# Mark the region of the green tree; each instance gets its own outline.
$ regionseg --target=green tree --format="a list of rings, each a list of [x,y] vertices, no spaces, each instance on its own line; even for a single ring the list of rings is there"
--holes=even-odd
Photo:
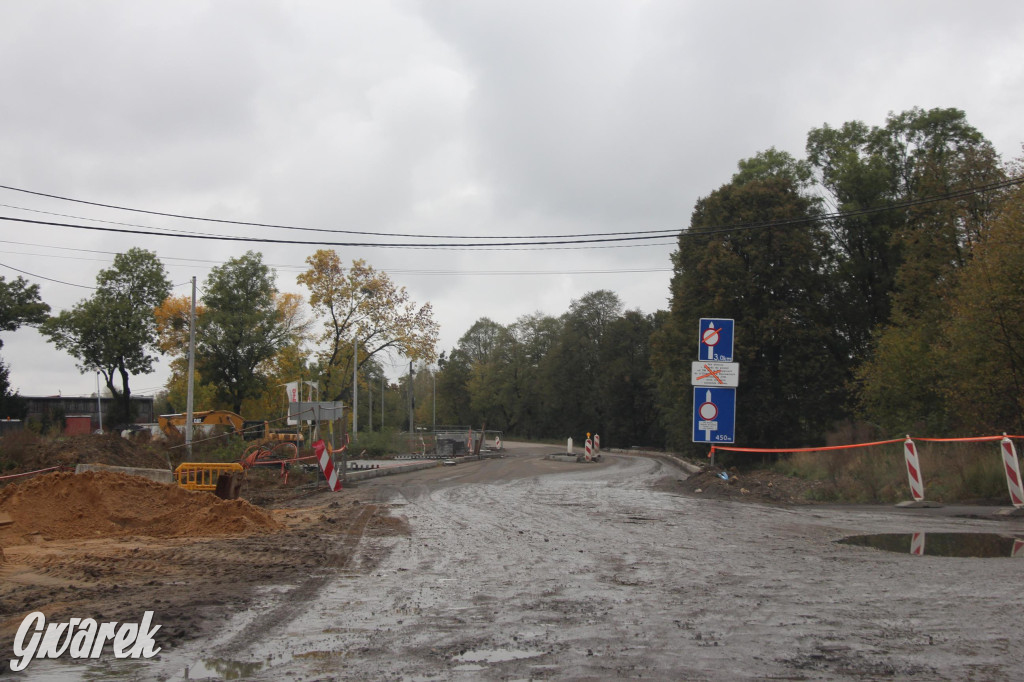
[[[269,371],[268,363],[289,340],[289,331],[277,302],[273,271],[263,263],[261,253],[250,251],[240,257],[228,260],[224,265],[212,269],[205,283],[203,299],[206,311],[197,322],[196,365],[200,375],[215,386],[218,398],[237,413],[241,411],[243,401],[259,395],[267,388]]]
[[[97,290],[93,296],[80,302],[71,311],[64,311],[43,323],[40,330],[56,347],[68,352],[79,361],[78,366],[82,373],[100,371],[114,399],[118,411],[111,416],[114,424],[131,421],[130,376],[152,373],[157,339],[154,309],[167,298],[171,287],[162,264],[154,253],[137,247],[115,256],[112,267],[100,271],[97,277]],[[115,386],[115,377],[120,378],[120,387]]]
[[[38,285],[29,284],[22,276],[8,282],[0,275],[0,331],[14,331],[23,325],[36,326],[42,323],[47,319],[50,307],[40,299]],[[23,418],[27,406],[16,392],[11,390],[9,378],[9,368],[0,358],[0,417]],[[0,338],[0,349],[4,343]]]
[[[50,309],[49,305],[40,300],[38,285],[29,283],[20,276],[8,282],[0,275],[0,331],[14,331],[23,325],[39,325],[47,319]]]
[[[958,274],[956,290],[949,298],[949,314],[940,325],[941,335],[938,352],[944,372],[936,379],[940,394],[947,405],[952,429],[958,432],[973,434],[990,434],[1008,431],[1024,433],[1024,231],[1024,190],[1017,186],[1006,198],[991,224],[974,249],[972,258]]]
[[[621,315],[622,304],[618,296],[608,290],[596,290],[572,301],[568,310],[561,318],[562,328],[545,359],[541,370],[545,387],[545,406],[554,422],[560,426],[563,434],[581,438],[588,432],[606,431],[605,424],[606,409],[599,392],[599,378],[602,372],[600,352],[603,336],[613,321]]]
[[[846,375],[842,343],[833,330],[830,310],[834,298],[828,277],[828,242],[819,220],[817,202],[805,193],[801,166],[785,154],[771,152],[742,164],[733,181],[697,202],[689,229],[680,235],[679,248],[675,253],[670,315],[657,335],[652,363],[656,375],[667,433],[672,445],[683,448],[689,441],[692,391],[689,387],[689,360],[696,356],[698,318],[703,317],[734,318],[737,330],[735,356],[741,367],[741,386],[737,394],[737,440],[749,445],[808,444],[820,442],[824,431],[841,415]],[[784,226],[719,232],[720,225],[752,224],[785,221]]]
[[[870,149],[875,164],[888,169],[893,196],[899,201],[925,201],[901,211],[892,226],[891,240],[900,254],[892,270],[889,317],[872,330],[873,351],[857,372],[861,388],[861,406],[868,418],[895,433],[923,428],[933,433],[948,432],[955,421],[940,387],[945,369],[940,339],[961,270],[968,264],[975,247],[984,237],[999,200],[997,193],[972,193],[968,190],[1006,178],[991,144],[967,122],[963,112],[955,109],[913,110],[889,117],[885,128],[872,129]],[[948,195],[956,196],[939,202],[932,199]]]
[[[600,433],[605,444],[620,447],[632,445],[658,445],[663,441],[663,435],[658,424],[656,405],[651,374],[651,337],[658,323],[658,315],[647,315],[637,310],[631,310],[611,321],[602,337],[598,376],[598,392],[605,414]]]

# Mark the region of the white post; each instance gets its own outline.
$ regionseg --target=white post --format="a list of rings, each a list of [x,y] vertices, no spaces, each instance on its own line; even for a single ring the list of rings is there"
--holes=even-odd
[[[570,436],[567,440],[567,449],[566,451],[568,455],[572,455],[573,453],[573,440]]]

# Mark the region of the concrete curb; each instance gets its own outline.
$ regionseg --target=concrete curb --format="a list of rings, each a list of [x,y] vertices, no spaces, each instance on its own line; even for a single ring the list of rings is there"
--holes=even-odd
[[[441,466],[442,459],[434,461],[413,463],[406,465],[367,470],[360,470],[347,472],[346,477],[346,481],[357,481],[375,478],[383,476],[409,472]]]
[[[605,448],[601,451],[619,455],[644,457],[656,459],[677,467],[682,469],[689,474],[694,474],[701,471],[700,467],[668,453],[642,450]]]
[[[144,477],[159,483],[170,484],[174,483],[173,473],[169,470],[127,467],[97,464],[77,464],[75,470],[76,475],[89,471],[98,471],[124,474]]]

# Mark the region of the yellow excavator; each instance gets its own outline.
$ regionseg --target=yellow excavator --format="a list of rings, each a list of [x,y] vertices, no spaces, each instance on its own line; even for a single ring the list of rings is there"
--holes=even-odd
[[[255,440],[259,439],[278,442],[289,442],[297,445],[303,442],[302,434],[291,432],[279,432],[271,430],[267,421],[244,420],[241,416],[233,412],[224,410],[193,411],[193,425],[221,425],[230,427],[246,440]],[[168,437],[175,438],[179,437],[181,433],[179,427],[185,426],[187,418],[186,414],[177,413],[157,416],[157,421],[160,428]]]

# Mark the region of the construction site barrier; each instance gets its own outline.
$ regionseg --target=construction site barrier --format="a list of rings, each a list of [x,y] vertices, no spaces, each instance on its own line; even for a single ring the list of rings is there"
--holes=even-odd
[[[989,436],[942,438],[911,437],[907,435],[905,439],[896,439],[848,445],[797,448],[746,448],[727,446],[711,445],[708,457],[713,460],[715,450],[735,452],[766,453],[786,453],[831,451],[860,448],[897,443],[903,443],[904,456],[911,494],[915,502],[920,503],[924,501],[924,483],[917,451],[913,440],[940,443],[1000,442],[1000,451],[1012,504],[1016,508],[1024,507],[1024,482],[1022,482],[1018,457],[1011,439],[1024,440],[1024,436],[1002,434],[998,436]]]
[[[212,491],[216,490],[217,478],[224,473],[234,473],[243,471],[243,467],[237,463],[189,463],[181,463],[174,471],[175,480],[179,486],[191,490],[197,490]]]

